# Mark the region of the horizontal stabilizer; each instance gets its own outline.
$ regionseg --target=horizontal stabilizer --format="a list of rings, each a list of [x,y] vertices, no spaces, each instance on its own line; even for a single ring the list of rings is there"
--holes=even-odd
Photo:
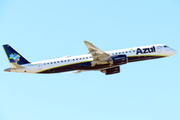
[[[78,74],[76,73],[86,72],[88,70],[78,70],[71,73]]]
[[[16,63],[9,63],[11,68],[14,69],[20,69],[25,68]]]

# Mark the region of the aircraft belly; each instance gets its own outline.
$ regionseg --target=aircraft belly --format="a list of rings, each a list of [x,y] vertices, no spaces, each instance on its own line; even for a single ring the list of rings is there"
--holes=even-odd
[[[50,68],[46,70],[38,72],[39,73],[56,73],[65,72],[69,71],[78,70],[78,64],[75,64],[71,65],[61,66],[54,68]]]
[[[54,68],[50,68],[46,70],[38,72],[39,73],[57,73],[70,71],[77,70],[95,70],[105,68],[110,66],[108,64],[104,65],[100,65],[94,66],[92,68],[91,63],[92,62],[83,62],[85,63],[80,63],[71,65],[61,66]]]
[[[147,60],[154,59],[166,57],[167,56],[159,56],[147,55],[148,56],[144,55],[142,56],[128,56],[128,62],[133,62]]]
[[[68,65],[61,66],[54,68],[50,68],[36,73],[56,73],[65,72],[77,70],[99,70],[106,69],[111,67],[115,67],[120,65],[122,64],[117,65],[109,66],[109,64],[99,65],[91,66],[91,62],[82,62],[84,63],[80,63]],[[134,62],[139,61],[152,59],[166,57],[164,56],[129,56],[128,58],[128,62]]]

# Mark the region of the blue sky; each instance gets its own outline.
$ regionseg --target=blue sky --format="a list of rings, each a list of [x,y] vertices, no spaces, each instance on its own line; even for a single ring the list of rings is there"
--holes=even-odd
[[[7,73],[2,70],[9,67],[9,63],[2,47],[0,51],[1,59],[0,72],[1,76],[0,83],[0,120],[62,120],[153,120],[170,120],[180,120],[180,79],[179,70],[180,66],[179,61],[180,59],[179,54],[171,57],[140,62],[131,63],[121,66],[121,73],[107,76],[99,72],[86,72],[79,74],[55,74],[47,75],[33,74]],[[31,62],[62,57],[66,55],[79,55],[89,53],[83,41],[88,40],[104,51],[108,51],[112,50],[156,44],[166,44],[180,52],[180,4],[179,0],[138,0],[134,1],[114,0],[109,1],[101,0],[93,0],[89,1],[79,0],[75,1],[71,0],[64,1],[52,0],[54,1],[37,0],[26,1],[20,0],[0,0],[0,45],[9,44]]]

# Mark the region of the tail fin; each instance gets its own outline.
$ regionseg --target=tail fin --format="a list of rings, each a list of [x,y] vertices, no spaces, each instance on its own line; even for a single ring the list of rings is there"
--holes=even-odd
[[[21,55],[10,46],[11,45],[5,44],[7,45],[3,45],[3,47],[5,51],[10,63],[16,63],[20,65],[30,63],[29,61],[28,61]]]

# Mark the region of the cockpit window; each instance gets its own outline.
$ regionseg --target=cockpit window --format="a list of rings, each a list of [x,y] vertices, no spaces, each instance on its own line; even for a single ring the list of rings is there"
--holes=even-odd
[[[169,48],[168,46],[164,45],[164,47]]]

